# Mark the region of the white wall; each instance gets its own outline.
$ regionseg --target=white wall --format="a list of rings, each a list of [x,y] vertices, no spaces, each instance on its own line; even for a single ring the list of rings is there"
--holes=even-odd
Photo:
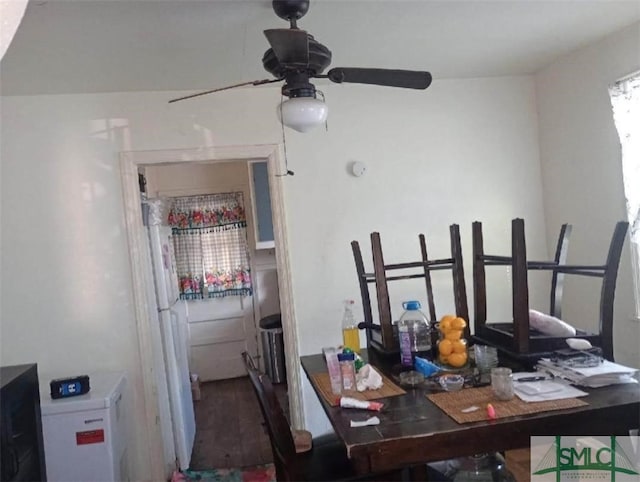
[[[370,259],[367,242],[370,231],[380,231],[388,261],[417,260],[419,253],[417,234],[425,232],[432,257],[449,253],[448,224],[460,223],[470,282],[470,225],[473,220],[485,221],[486,243],[497,254],[509,252],[510,218],[525,217],[530,236],[529,251],[536,257],[546,257],[534,88],[530,77],[435,81],[426,93],[365,86],[323,86],[330,107],[329,132],[320,129],[305,135],[287,131],[288,166],[296,173],[285,181],[294,296],[301,354],[318,353],[323,346],[339,344],[342,299],[359,297],[349,241],[357,239],[363,242],[365,259]],[[166,101],[176,93],[151,93],[18,97],[2,98],[2,319],[1,364],[38,361],[41,372],[73,373],[105,368],[126,369],[131,380],[129,403],[134,476],[141,479],[148,471],[140,375],[117,153],[123,150],[190,148],[201,146],[280,143],[281,133],[274,109],[281,96],[276,88],[239,89],[169,106]],[[490,284],[495,290],[495,301],[489,309],[496,317],[510,315],[510,292],[507,273],[496,273]],[[305,395],[306,419],[315,433],[327,428],[317,403],[307,389]],[[394,290],[392,301],[395,313],[405,298],[425,299],[421,284]],[[361,179],[348,176],[347,165],[355,159],[366,163],[370,170]],[[450,297],[448,282],[436,281],[436,291]],[[446,301],[440,312],[452,311],[453,301]]]
[[[626,219],[619,137],[615,129],[607,87],[623,76],[640,69],[640,22],[631,27],[560,59],[537,74],[535,79],[540,123],[540,146],[548,243],[551,253],[560,225],[564,222],[572,223],[574,227],[569,250],[569,263],[604,263],[615,222]],[[614,312],[615,324],[614,348],[616,361],[640,367],[640,324],[633,320],[634,304],[629,241],[627,238],[619,271]],[[599,286],[596,279],[579,282],[568,278],[566,288],[563,318],[572,323],[592,330],[597,329],[598,318]]]

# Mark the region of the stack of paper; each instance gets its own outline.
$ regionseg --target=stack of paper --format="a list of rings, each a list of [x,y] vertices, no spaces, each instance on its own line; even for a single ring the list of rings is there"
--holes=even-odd
[[[543,373],[537,372],[533,373],[513,373],[514,386],[514,390],[517,396],[522,400],[526,402],[536,402],[578,397],[589,395],[587,393],[570,386],[567,382],[555,380],[545,377]]]
[[[543,370],[551,375],[568,381],[573,384],[594,388],[615,384],[628,383],[638,383],[634,377],[639,370],[605,360],[596,367],[588,367],[584,368],[570,367],[559,362],[554,362],[549,359],[544,358],[538,361],[538,369]]]

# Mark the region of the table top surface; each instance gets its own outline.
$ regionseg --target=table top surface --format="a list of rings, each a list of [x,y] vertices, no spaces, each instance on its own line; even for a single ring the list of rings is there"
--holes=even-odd
[[[615,385],[596,389],[582,389],[590,395],[580,398],[589,404],[581,407],[472,423],[458,424],[425,396],[433,392],[426,388],[405,388],[407,394],[377,400],[385,403],[383,411],[378,413],[332,407],[321,397],[311,375],[327,371],[326,364],[322,355],[301,356],[301,363],[336,433],[344,442],[350,456],[362,472],[384,470],[413,463],[433,461],[491,451],[499,451],[527,447],[532,435],[628,435],[628,429],[640,427],[640,384]],[[351,419],[363,419],[376,414],[382,422],[377,426],[350,428]],[[384,363],[372,362],[374,366],[386,374],[391,375]]]

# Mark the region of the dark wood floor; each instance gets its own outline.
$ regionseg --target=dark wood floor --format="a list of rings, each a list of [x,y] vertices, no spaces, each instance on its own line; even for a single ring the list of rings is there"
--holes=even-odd
[[[203,383],[201,387],[201,400],[195,402],[196,434],[190,469],[199,470],[218,468],[243,467],[264,464],[272,461],[270,444],[258,403],[248,377]],[[278,398],[288,414],[286,384],[275,385]]]

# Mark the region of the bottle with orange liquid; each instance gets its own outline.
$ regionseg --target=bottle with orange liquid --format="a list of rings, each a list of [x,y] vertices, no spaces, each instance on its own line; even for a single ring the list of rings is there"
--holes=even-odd
[[[352,308],[355,303],[354,300],[345,300],[345,305],[342,323],[343,345],[351,349],[355,353],[359,353],[360,349],[360,339],[359,330],[353,313]]]

